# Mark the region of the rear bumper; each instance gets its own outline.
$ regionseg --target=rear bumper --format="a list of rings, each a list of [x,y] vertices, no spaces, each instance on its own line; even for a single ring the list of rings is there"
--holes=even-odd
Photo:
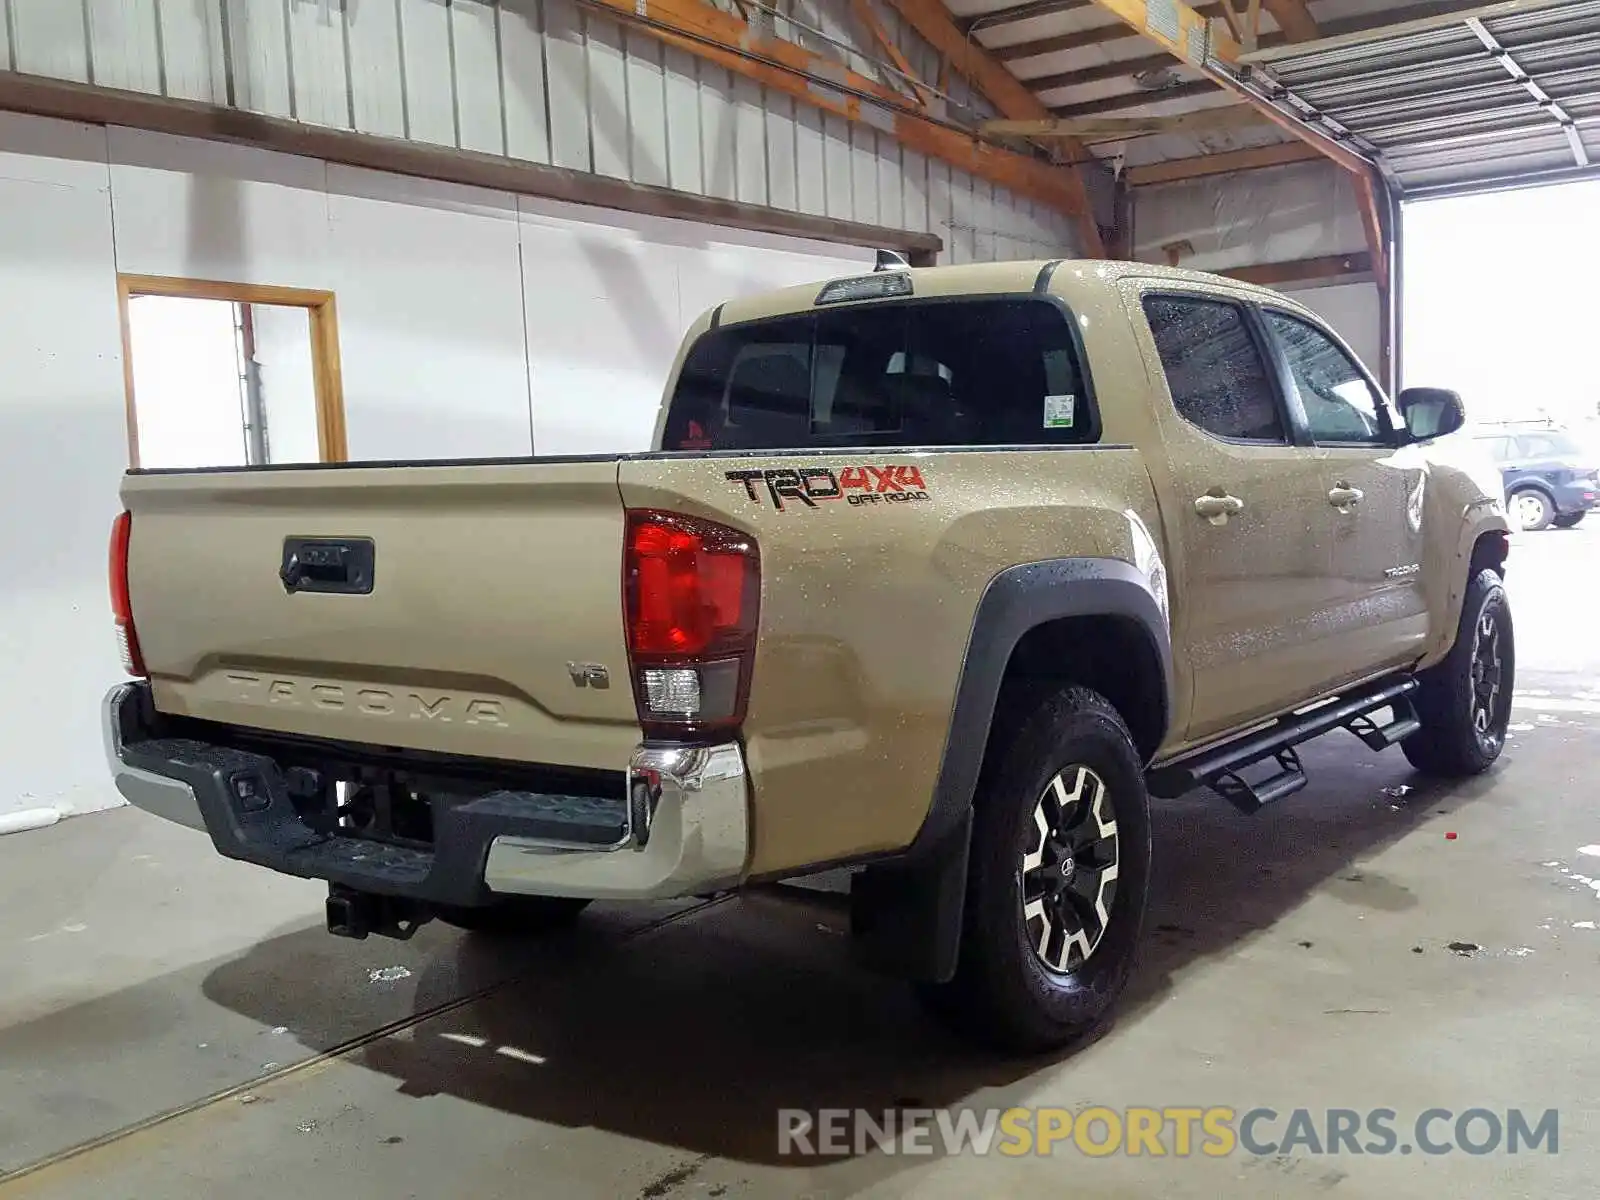
[[[711,747],[639,746],[628,765],[626,795],[591,800],[575,835],[563,835],[565,799],[503,791],[436,808],[431,849],[315,831],[300,819],[279,762],[264,754],[218,743],[160,736],[147,684],[125,683],[113,687],[104,699],[104,746],[116,788],[131,804],[164,819],[208,833],[220,854],[291,875],[320,879],[350,888],[437,904],[479,905],[499,894],[547,895],[602,899],[657,899],[724,889],[741,881],[749,854],[748,780],[742,750],[735,742]]]

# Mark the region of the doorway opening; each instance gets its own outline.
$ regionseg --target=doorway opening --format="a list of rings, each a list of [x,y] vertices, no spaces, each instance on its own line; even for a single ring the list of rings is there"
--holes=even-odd
[[[119,275],[130,465],[147,468],[199,468],[345,461],[347,454],[333,293],[186,279]]]

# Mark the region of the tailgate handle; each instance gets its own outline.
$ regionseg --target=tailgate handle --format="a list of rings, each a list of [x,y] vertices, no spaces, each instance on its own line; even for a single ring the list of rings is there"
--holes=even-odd
[[[279,576],[288,592],[318,592],[352,594],[370,594],[373,588],[375,545],[370,538],[321,539],[285,538]]]

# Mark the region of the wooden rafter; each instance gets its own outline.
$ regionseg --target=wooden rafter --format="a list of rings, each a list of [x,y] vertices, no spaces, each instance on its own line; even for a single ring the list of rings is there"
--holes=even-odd
[[[1022,81],[1036,93],[1062,88],[1073,87],[1131,77],[1171,66],[1171,55],[1160,54],[1126,59],[1070,71],[1026,78]]]
[[[1095,143],[1172,133],[1198,133],[1260,125],[1266,120],[1263,114],[1248,106],[1234,105],[1169,116],[1113,118],[1080,117],[1027,121],[997,120],[986,122],[981,126],[983,132],[999,136],[1018,136],[1034,138],[1075,138],[1091,143]]]
[[[1218,84],[1209,80],[1181,83],[1162,89],[1130,92],[1071,105],[1053,106],[1050,110],[1054,116],[1069,118],[1114,113],[1179,100],[1218,95]]]
[[[1263,6],[1291,42],[1311,41],[1320,36],[1319,26],[1312,16],[1304,0],[1259,0]],[[1258,0],[1251,0],[1254,5]]]
[[[1214,273],[1244,282],[1270,287],[1314,281],[1325,281],[1358,277],[1370,277],[1372,270],[1371,254],[1362,252],[1347,255],[1327,256],[1225,269]]]
[[[1320,159],[1321,155],[1316,149],[1298,140],[1260,147],[1217,153],[1129,168],[1124,172],[1124,181],[1131,187],[1177,182],[1221,174],[1228,174]]]
[[[920,79],[899,47],[884,28],[872,7],[871,0],[851,0],[853,12],[872,38],[890,58],[921,105],[925,108],[930,104],[933,94]]]
[[[738,16],[700,0],[651,0],[642,8],[638,0],[583,0],[585,6],[660,40],[822,110],[877,129],[910,148],[1079,219],[1088,208],[1088,199],[1081,180],[1061,166],[981,141],[968,132],[909,109],[907,98],[893,89],[789,40],[763,35]]]
[[[1050,111],[1030,88],[957,27],[941,0],[889,0],[909,25],[938,51],[953,71],[966,79],[1007,119],[1048,119]],[[1104,255],[1104,246],[1081,173],[1077,167],[1063,167],[1063,173],[1080,196],[1080,210],[1074,217],[1084,253],[1095,258]],[[1087,147],[1069,138],[1061,140],[1060,149],[1064,156],[1079,161],[1091,158]]]

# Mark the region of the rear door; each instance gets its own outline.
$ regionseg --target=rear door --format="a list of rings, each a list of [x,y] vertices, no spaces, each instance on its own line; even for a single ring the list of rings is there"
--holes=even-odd
[[[1327,642],[1336,665],[1326,681],[1334,685],[1416,659],[1428,633],[1428,609],[1422,578],[1425,464],[1420,448],[1401,446],[1401,419],[1354,355],[1324,327],[1306,316],[1266,306],[1261,309],[1263,324],[1279,356],[1285,385],[1318,452],[1310,536],[1329,547],[1332,558],[1332,591],[1317,616],[1318,637]]]
[[[1194,687],[1188,740],[1202,740],[1289,706],[1316,690],[1333,665],[1330,651],[1317,638],[1312,617],[1327,604],[1333,586],[1326,540],[1312,536],[1315,450],[1293,442],[1289,417],[1262,333],[1245,303],[1224,290],[1176,293],[1154,290],[1142,293],[1142,336],[1149,336],[1164,371],[1168,402],[1155,404],[1163,442],[1150,459],[1171,547],[1179,556],[1174,597],[1175,641],[1189,651]]]

